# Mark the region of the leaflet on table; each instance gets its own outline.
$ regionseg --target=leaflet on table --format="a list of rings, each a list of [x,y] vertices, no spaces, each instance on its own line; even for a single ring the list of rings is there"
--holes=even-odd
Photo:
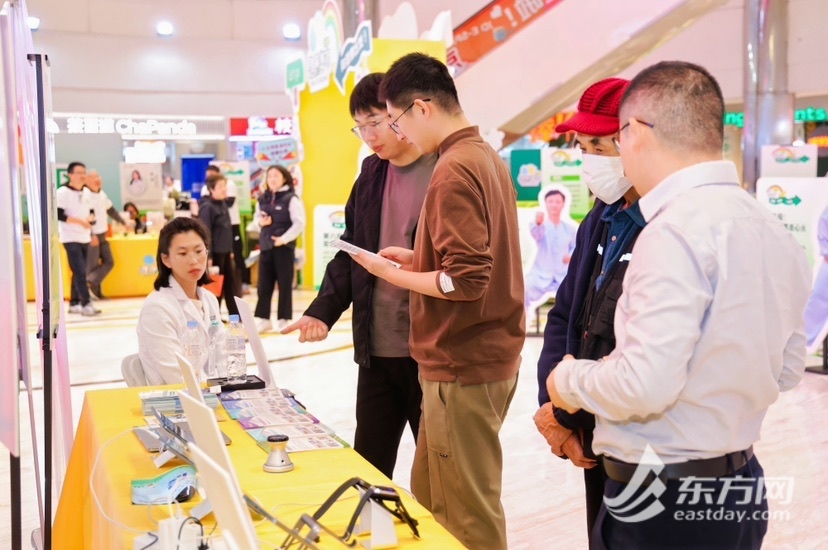
[[[218,397],[224,402],[229,401],[250,399],[273,398],[281,397],[288,398],[294,397],[294,393],[289,390],[285,389],[257,389],[253,390],[240,390],[221,393]]]
[[[244,429],[261,428],[276,426],[296,424],[318,424],[319,420],[309,414],[288,415],[268,413],[266,414],[261,414],[249,417],[240,417],[238,421]]]
[[[226,411],[231,418],[236,419],[244,417],[249,417],[266,414],[273,414],[289,416],[307,414],[307,412],[285,399],[279,400],[270,398],[266,399],[229,401],[224,402],[224,406]]]
[[[286,435],[290,438],[329,435],[335,435],[335,432],[329,427],[321,423],[319,424],[294,424],[250,429],[245,431],[250,435],[258,442],[266,441],[269,436],[274,435]]]
[[[320,436],[291,437],[288,442],[286,449],[288,453],[330,449],[347,448],[351,446],[345,441],[334,435],[318,435]],[[266,440],[257,442],[262,449],[269,453],[271,448]]]

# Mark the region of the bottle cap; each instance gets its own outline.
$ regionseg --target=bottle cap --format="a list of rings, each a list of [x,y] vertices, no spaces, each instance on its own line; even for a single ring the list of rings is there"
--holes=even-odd
[[[238,322],[239,322],[240,318],[238,314],[233,314],[229,316],[229,320],[231,323]]]
[[[198,326],[198,322],[194,320],[191,320],[187,322],[187,327],[190,328],[197,328]]]

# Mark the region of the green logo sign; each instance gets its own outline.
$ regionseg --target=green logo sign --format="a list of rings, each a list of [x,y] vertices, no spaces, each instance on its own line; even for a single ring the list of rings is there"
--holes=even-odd
[[[289,89],[305,87],[305,72],[304,59],[300,58],[290,63],[289,62],[286,68],[286,87]]]
[[[775,205],[789,205],[796,206],[802,202],[801,197],[795,196],[791,198],[784,197],[772,198],[769,199],[770,204]]]

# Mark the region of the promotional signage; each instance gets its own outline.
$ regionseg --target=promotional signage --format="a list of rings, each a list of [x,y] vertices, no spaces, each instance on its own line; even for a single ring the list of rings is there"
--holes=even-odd
[[[587,214],[591,207],[588,188],[581,181],[581,150],[573,148],[568,149],[550,148],[541,149],[541,163],[542,185],[553,183],[560,183],[568,189],[572,198],[572,202],[570,211],[573,218],[580,220]]]
[[[796,109],[794,118],[795,122],[819,122],[828,121],[828,112],[821,108],[808,107],[804,109]],[[725,113],[724,124],[736,126],[740,128],[744,128],[744,112],[731,112]]]
[[[345,212],[344,205],[318,205],[314,209],[313,258],[314,287],[318,289],[321,285],[326,266],[339,250],[329,244],[335,240],[339,239],[345,230]]]
[[[197,118],[140,118],[115,115],[111,116],[78,115],[54,117],[57,133],[80,134],[119,134],[125,139],[155,138],[162,139],[185,139],[197,136],[201,139],[223,139],[225,134],[225,123],[223,117]]]
[[[343,35],[341,17],[337,3],[332,0],[326,0],[321,11],[317,11],[308,23],[308,43],[309,47],[306,58],[306,78],[311,92],[314,93],[326,89],[330,84],[330,77],[338,61],[339,53],[339,46],[342,42]]]
[[[512,150],[510,160],[513,181],[516,187],[518,201],[536,201],[542,181],[541,160],[541,149],[527,149],[525,150]]]
[[[348,73],[356,71],[362,60],[372,52],[372,30],[371,21],[363,21],[357,28],[354,37],[347,39],[342,46],[340,52],[334,76],[334,79],[340,91],[345,94],[345,83]]]
[[[120,168],[121,197],[123,202],[132,202],[141,210],[160,210],[163,204],[162,185],[162,170],[160,164],[135,164],[121,163]]]
[[[306,83],[305,74],[305,65],[304,58],[300,58],[288,63],[286,70],[286,87],[289,91],[295,88],[304,88]]]
[[[262,137],[285,136],[290,136],[293,132],[293,117],[287,117],[267,118],[263,117],[251,117],[247,118],[230,118],[230,137],[249,137],[253,139]]]
[[[455,78],[464,70],[510,38],[560,2],[560,0],[497,0],[470,18],[454,30],[454,45],[447,51],[447,61],[455,70]]]
[[[816,259],[820,257],[817,241],[817,230],[820,217],[828,206],[828,179],[815,177],[807,178],[793,178],[763,177],[756,182],[756,198],[778,217],[806,251],[812,265],[816,265]]]
[[[760,163],[760,177],[798,177],[811,178],[817,176],[817,165],[818,147],[814,145],[792,146],[768,145],[762,147]]]
[[[250,167],[249,162],[245,161],[230,162],[226,161],[214,161],[211,164],[219,168],[222,175],[226,178],[227,182],[236,185],[237,192],[236,199],[239,204],[239,212],[248,214],[252,212],[250,176]]]
[[[260,167],[265,167],[277,164],[289,166],[300,161],[299,157],[297,143],[295,139],[282,139],[284,140],[273,141],[257,142],[255,146],[255,151],[254,156]]]

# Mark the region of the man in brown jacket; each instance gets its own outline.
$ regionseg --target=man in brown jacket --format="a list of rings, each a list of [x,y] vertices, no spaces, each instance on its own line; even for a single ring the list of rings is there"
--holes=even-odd
[[[524,293],[518,234],[515,190],[505,164],[462,113],[453,81],[444,63],[420,53],[405,56],[394,63],[382,81],[380,97],[386,100],[390,125],[400,138],[412,142],[424,154],[439,152],[419,222],[413,251],[392,246],[380,251],[380,258],[359,254],[354,259],[374,275],[411,291],[411,356],[417,361],[423,393],[423,413],[412,472],[412,492],[434,515],[436,519],[470,549],[506,549],[505,515],[501,504],[502,452],[498,435],[515,391],[521,351],[525,337],[523,298]],[[381,257],[398,262],[404,266],[399,270]]]

